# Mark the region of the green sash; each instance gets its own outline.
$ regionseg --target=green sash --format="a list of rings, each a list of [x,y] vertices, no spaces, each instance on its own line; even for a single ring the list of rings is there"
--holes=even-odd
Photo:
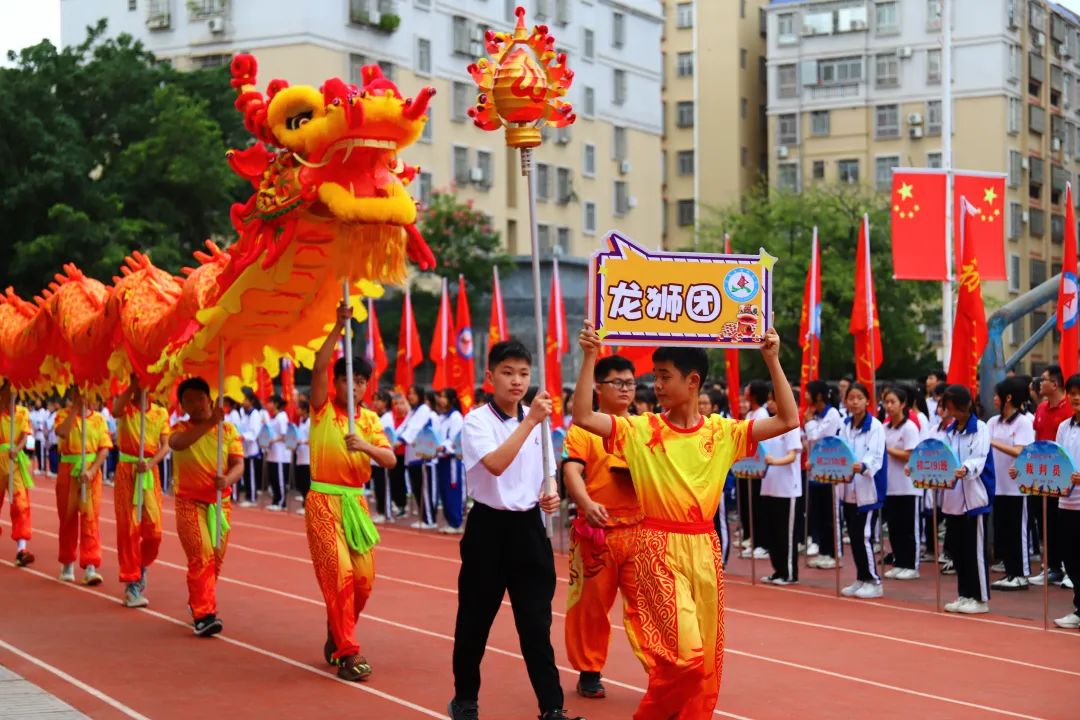
[[[28,490],[35,487],[32,477],[31,467],[29,458],[24,451],[20,450],[16,456],[15,461],[17,471],[22,480],[24,487]],[[10,443],[4,443],[0,445],[0,452],[5,452],[11,449]]]
[[[153,490],[154,486],[154,480],[152,471],[148,471],[135,474],[136,480],[142,482],[144,490]],[[127,463],[137,463],[140,461],[138,457],[121,452],[119,454],[119,461]]]
[[[215,548],[219,546],[218,539],[217,514],[217,503],[209,503],[206,507],[206,522],[212,544]],[[221,533],[227,533],[230,529],[230,524],[226,514],[222,512],[222,524]]]
[[[81,477],[83,470],[83,456],[79,454],[60,455],[60,462],[73,465],[71,472],[72,477],[78,478]]]
[[[323,494],[342,497],[342,516],[344,533],[347,544],[354,552],[365,553],[371,550],[380,540],[379,534],[368,513],[364,511],[356,500],[363,492],[362,488],[329,484],[316,481],[312,481],[310,489]]]

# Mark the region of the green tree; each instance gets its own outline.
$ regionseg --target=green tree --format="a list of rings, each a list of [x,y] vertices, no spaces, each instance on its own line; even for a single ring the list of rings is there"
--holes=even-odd
[[[40,291],[64,262],[74,262],[89,274],[107,282],[116,272],[124,256],[134,250],[146,251],[159,266],[176,273],[205,239],[231,240],[230,205],[251,192],[244,182],[232,173],[225,161],[226,149],[250,142],[234,107],[226,68],[181,73],[161,62],[128,35],[106,38],[106,24],[102,20],[80,45],[59,50],[47,41],[8,56],[14,67],[0,69],[0,107],[6,118],[0,137],[0,213],[5,231],[0,237],[0,254],[10,259],[0,284],[12,284],[24,295]]]
[[[848,332],[854,295],[854,260],[862,214],[869,214],[872,268],[885,357],[877,376],[884,378],[910,378],[934,365],[933,354],[921,328],[940,325],[940,296],[937,284],[893,280],[887,197],[863,187],[812,187],[799,194],[759,190],[746,197],[742,207],[712,211],[702,230],[702,247],[720,252],[725,231],[731,235],[733,252],[756,253],[761,246],[780,259],[775,266],[773,296],[776,327],[782,338],[781,362],[790,379],[800,376],[801,350],[798,336],[805,282],[809,266],[813,227],[818,226],[822,271],[822,314],[821,373],[823,378],[835,378],[854,371],[853,338]],[[767,376],[763,363],[755,353],[740,353],[740,365],[746,378]],[[716,376],[721,378],[722,356],[715,352]]]
[[[505,271],[513,266],[509,257],[503,252],[498,233],[492,226],[490,218],[475,208],[471,200],[460,202],[454,193],[437,191],[433,195],[431,203],[422,210],[418,225],[437,261],[435,273],[454,282],[460,274],[464,275],[470,291],[480,294],[490,291],[492,284],[493,266]]]

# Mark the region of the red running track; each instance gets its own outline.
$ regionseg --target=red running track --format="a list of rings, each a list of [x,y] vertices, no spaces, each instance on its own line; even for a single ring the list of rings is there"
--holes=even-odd
[[[444,717],[452,686],[450,667],[458,563],[456,539],[387,527],[377,553],[376,589],[358,628],[359,640],[375,671],[369,683],[354,685],[337,680],[320,658],[326,620],[307,554],[301,517],[237,509],[218,597],[226,632],[211,641],[191,636],[186,601],[183,554],[175,535],[170,499],[166,499],[166,539],[149,579],[150,609],[130,611],[119,604],[112,503],[107,490],[103,505],[104,585],[94,589],[57,582],[55,513],[51,481],[43,477],[33,495],[36,565],[24,570],[0,560],[0,662],[93,717],[188,718],[206,713],[233,718],[325,718],[346,712],[359,717],[398,718]],[[912,602],[840,600],[818,589],[755,587],[735,576],[728,580],[726,663],[717,716],[732,718],[1038,718],[1065,720],[1078,717],[1075,688],[1080,677],[1080,632],[1042,631],[1041,623],[998,616],[957,619]],[[486,719],[531,718],[537,714],[509,611],[503,611],[491,632],[479,708]],[[552,635],[570,709],[592,720],[628,720],[647,683],[619,628],[615,630],[605,679],[610,694],[606,700],[583,700],[572,693],[576,677],[562,651],[563,616],[556,613]],[[566,607],[566,560],[560,556],[555,612]]]

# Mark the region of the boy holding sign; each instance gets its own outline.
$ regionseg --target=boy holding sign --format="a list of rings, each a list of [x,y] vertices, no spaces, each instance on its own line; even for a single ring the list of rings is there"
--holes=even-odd
[[[578,338],[584,355],[574,395],[573,423],[605,439],[605,448],[628,466],[645,517],[640,526],[635,556],[639,587],[638,604],[644,653],[650,659],[649,688],[634,716],[635,720],[665,720],[676,716],[684,720],[704,720],[712,716],[718,695],[723,657],[723,579],[721,545],[712,523],[729,468],[736,459],[754,453],[757,442],[781,435],[799,426],[798,407],[779,362],[779,337],[772,327],[766,332],[761,350],[772,377],[778,412],[776,417],[740,422],[713,415],[705,419],[698,411],[698,396],[709,367],[706,352],[699,348],[661,348],[653,354],[656,395],[666,413],[623,417],[601,414],[592,409],[595,368],[602,341],[588,320]]]

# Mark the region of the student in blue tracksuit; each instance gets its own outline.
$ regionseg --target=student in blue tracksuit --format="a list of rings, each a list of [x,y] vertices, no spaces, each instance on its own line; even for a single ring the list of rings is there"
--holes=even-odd
[[[845,399],[848,414],[839,434],[850,446],[856,459],[853,481],[841,486],[844,516],[850,539],[851,554],[857,568],[857,580],[841,591],[844,596],[865,599],[882,597],[883,591],[873,548],[873,526],[876,512],[883,506],[887,488],[887,474],[885,468],[885,433],[882,424],[868,412],[870,393],[864,385],[855,382],[848,388]]]
[[[972,397],[968,389],[959,385],[948,385],[942,398],[947,416],[951,421],[945,441],[951,445],[961,465],[956,472],[957,482],[953,489],[942,492],[942,512],[947,516],[950,530],[955,526],[956,551],[953,557],[957,575],[958,598],[944,607],[947,612],[970,614],[989,613],[988,603],[990,592],[986,523],[995,495],[995,474],[989,428],[974,414]]]
[[[438,495],[447,524],[439,531],[448,534],[463,534],[462,528],[464,505],[464,466],[455,449],[455,440],[461,433],[464,424],[458,393],[450,387],[439,392],[437,398],[437,434],[441,440],[436,468]]]

